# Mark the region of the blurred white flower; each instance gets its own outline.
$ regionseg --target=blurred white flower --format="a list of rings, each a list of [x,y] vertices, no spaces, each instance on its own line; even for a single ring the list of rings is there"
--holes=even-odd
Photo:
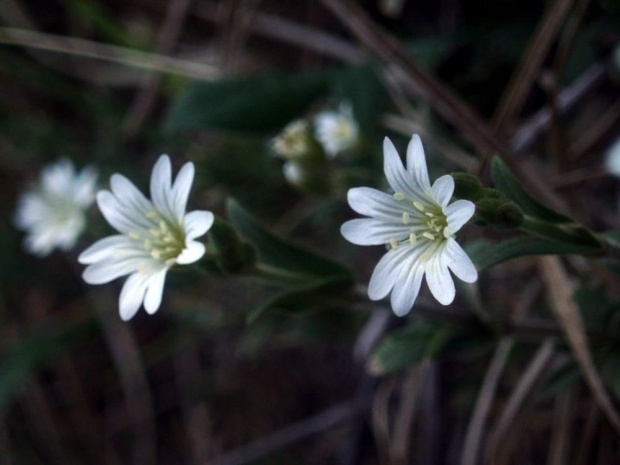
[[[205,254],[205,246],[195,239],[205,234],[213,224],[214,216],[210,211],[193,211],[186,214],[186,206],[194,175],[194,165],[190,162],[183,165],[173,185],[171,179],[171,163],[168,155],[162,155],[155,164],[151,177],[150,190],[152,201],[147,199],[126,177],[115,173],[111,178],[111,191],[103,190],[97,193],[97,203],[108,223],[121,233],[99,240],[79,256],[80,263],[89,265],[82,275],[88,284],[104,284],[122,276],[129,275],[123,286],[119,299],[120,317],[126,321],[132,318],[143,303],[147,313],[152,314],[157,311],[161,303],[166,274],[171,266],[190,264],[200,259]]]
[[[27,232],[24,242],[24,246],[27,251],[38,256],[48,255],[56,247],[65,250],[71,249],[86,226],[85,210],[94,202],[97,173],[92,167],[86,167],[80,173],[76,173],[74,166],[67,158],[47,166],[42,170],[40,177],[40,184],[34,189],[26,192],[19,198],[15,221],[17,227]]]
[[[286,162],[283,166],[283,173],[285,178],[289,183],[293,185],[297,185],[301,183],[303,179],[303,170],[301,166],[297,163],[291,162]]]
[[[303,157],[308,154],[311,149],[310,129],[308,123],[303,120],[296,120],[287,125],[278,135],[271,140],[271,146],[275,154],[280,157],[286,159],[297,159]]]
[[[359,128],[357,123],[353,116],[352,109],[350,104],[342,103],[339,107],[338,111],[327,111],[319,113],[315,118],[315,127],[316,137],[323,146],[328,156],[333,158],[340,153],[345,151],[353,147],[357,144],[359,137]]]
[[[620,177],[620,139],[617,139],[611,146],[608,150],[605,161],[605,167],[608,172],[616,177]]]
[[[477,281],[477,270],[469,258],[453,237],[475,212],[475,204],[466,200],[458,200],[448,205],[454,190],[454,179],[448,175],[438,178],[431,187],[424,153],[420,138],[414,134],[409,144],[407,152],[407,169],[405,169],[393,144],[387,137],[384,141],[384,169],[388,182],[395,193],[391,195],[371,188],[364,187],[349,189],[348,200],[352,210],[371,218],[355,219],[343,224],[341,230],[344,237],[356,245],[373,245],[386,244],[391,248],[377,264],[370,281],[368,291],[370,299],[379,300],[391,293],[391,305],[396,315],[403,316],[410,311],[418,295],[424,274],[432,295],[443,305],[451,304],[455,295],[455,286],[449,270],[462,280],[469,283]]]

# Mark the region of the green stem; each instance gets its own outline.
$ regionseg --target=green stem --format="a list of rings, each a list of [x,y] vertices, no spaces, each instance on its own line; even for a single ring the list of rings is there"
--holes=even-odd
[[[293,283],[307,282],[315,279],[315,277],[303,274],[291,272],[280,268],[274,267],[260,263],[256,263],[254,267],[250,272],[252,275],[270,280],[285,281]]]

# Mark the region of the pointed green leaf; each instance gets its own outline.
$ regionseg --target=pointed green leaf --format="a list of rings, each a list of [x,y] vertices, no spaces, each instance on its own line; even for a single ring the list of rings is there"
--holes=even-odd
[[[276,236],[269,231],[256,220],[235,200],[229,199],[227,203],[227,213],[229,221],[236,228],[238,233],[256,248],[258,262],[263,265],[288,272],[299,276],[301,280],[324,280],[329,277],[339,276],[348,279],[352,279],[350,271],[337,262],[319,255]]]
[[[187,130],[206,128],[240,131],[254,131],[259,132],[279,130],[292,120],[298,117],[319,97],[328,91],[333,74],[328,72],[300,75],[272,74],[255,77],[245,77],[226,79],[197,85],[181,95],[172,108],[167,118],[166,127],[173,132]]]
[[[555,211],[543,205],[539,202],[526,191],[523,188],[502,160],[498,157],[494,157],[492,161],[491,172],[491,176],[496,187],[507,197],[518,205],[523,211],[526,214],[542,220],[558,223],[573,223],[573,219],[561,213]]]
[[[351,280],[347,277],[336,276],[328,279],[284,291],[276,294],[262,303],[249,313],[246,319],[246,323],[252,323],[258,319],[264,312],[271,310],[276,310],[287,313],[297,313],[309,311],[315,308],[329,306],[338,295],[350,290]]]
[[[527,236],[520,236],[490,245],[485,241],[481,241],[471,244],[467,249],[467,253],[475,264],[479,271],[482,271],[505,261],[523,256],[534,255],[568,255],[572,254],[585,255],[595,253],[599,250],[593,247],[576,244],[561,242],[542,238]]]

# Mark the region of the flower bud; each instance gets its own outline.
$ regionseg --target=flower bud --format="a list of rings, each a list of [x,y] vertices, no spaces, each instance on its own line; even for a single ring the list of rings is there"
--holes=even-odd
[[[253,248],[239,236],[229,223],[217,216],[209,234],[210,239],[216,254],[215,261],[218,267],[225,273],[238,273],[251,267],[255,261],[255,254]]]
[[[450,174],[455,182],[454,198],[470,200],[475,202],[483,197],[485,189],[479,179],[475,176],[471,174],[462,172],[458,172]]]
[[[483,220],[487,224],[502,228],[518,228],[523,222],[523,214],[520,208],[514,203],[503,198],[486,197],[476,202],[476,213],[479,219]]]

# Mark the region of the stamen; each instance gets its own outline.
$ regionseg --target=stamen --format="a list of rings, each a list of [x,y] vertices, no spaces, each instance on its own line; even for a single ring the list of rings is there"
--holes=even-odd
[[[160,230],[156,229],[149,229],[150,234],[156,237],[158,237],[162,234]]]
[[[148,211],[144,214],[149,218],[156,218],[158,216],[156,212],[154,211]]]
[[[404,194],[400,192],[397,192],[393,194],[393,196],[396,200],[401,201],[405,199],[406,198]]]
[[[128,233],[129,237],[135,240],[137,240],[141,239],[141,236],[137,233],[133,231],[132,231]]]
[[[433,213],[429,212],[425,212],[425,215],[429,217],[429,218],[433,218],[435,215]]]
[[[435,238],[432,234],[428,232],[424,232],[422,235],[426,238],[430,240],[434,240]]]
[[[151,251],[151,256],[156,259],[159,259],[161,256],[161,254],[159,250],[154,249],[154,250]]]
[[[394,250],[398,248],[398,242],[395,238],[391,238],[390,240],[389,238],[389,243],[392,248]]]
[[[148,250],[152,247],[152,243],[151,240],[148,239],[144,241],[144,246],[146,250]]]
[[[443,234],[446,239],[449,239],[450,237],[450,232],[448,227],[445,227],[443,230]]]
[[[402,220],[405,225],[407,225],[410,221],[410,216],[408,212],[403,212],[402,216]]]
[[[168,227],[165,221],[163,220],[161,220],[159,225],[161,230],[163,231],[167,231],[168,229]]]
[[[138,272],[142,275],[146,275],[147,273],[147,269],[144,267],[140,267],[138,270]]]
[[[421,203],[417,202],[414,201],[413,204],[414,207],[421,212],[423,212],[425,209],[423,205]]]
[[[172,258],[169,259],[165,261],[165,263],[168,266],[172,266],[176,264],[176,259]]]
[[[409,236],[409,241],[411,245],[415,245],[417,242],[417,238],[415,234],[413,233],[412,232]]]

